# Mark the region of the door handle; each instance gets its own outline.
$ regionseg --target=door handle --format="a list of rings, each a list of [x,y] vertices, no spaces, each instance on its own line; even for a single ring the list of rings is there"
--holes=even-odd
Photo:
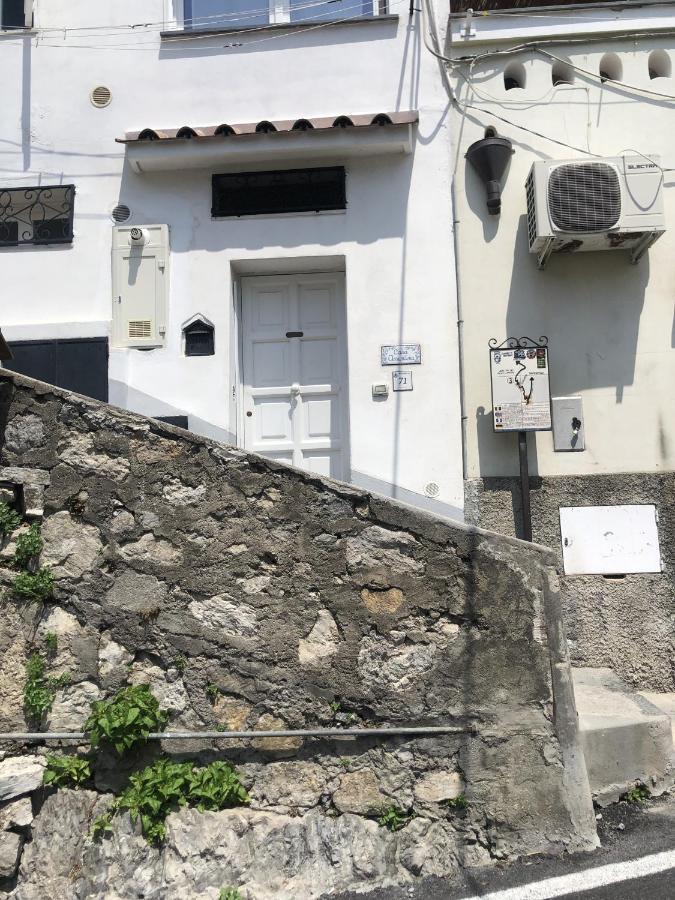
[[[305,335],[303,331],[287,331],[286,333],[286,337],[289,338],[301,338]]]

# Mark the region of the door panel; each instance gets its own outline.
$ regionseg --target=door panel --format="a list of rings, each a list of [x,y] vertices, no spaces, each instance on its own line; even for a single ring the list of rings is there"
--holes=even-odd
[[[333,376],[339,371],[336,358],[337,338],[329,339],[303,340],[300,344],[300,380],[303,385],[331,384]]]
[[[242,281],[244,448],[316,473],[339,478],[348,478],[347,374],[343,275],[327,274],[251,277]]]

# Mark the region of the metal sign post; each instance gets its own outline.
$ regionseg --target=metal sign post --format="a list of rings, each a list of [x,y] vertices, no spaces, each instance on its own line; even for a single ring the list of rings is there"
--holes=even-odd
[[[542,335],[537,341],[527,337],[508,338],[500,344],[494,338],[489,341],[489,345],[493,414],[493,426],[495,433],[518,432],[518,445],[522,517],[522,538],[528,541],[532,541],[532,532],[527,437],[528,431],[552,430],[549,375],[548,338]]]

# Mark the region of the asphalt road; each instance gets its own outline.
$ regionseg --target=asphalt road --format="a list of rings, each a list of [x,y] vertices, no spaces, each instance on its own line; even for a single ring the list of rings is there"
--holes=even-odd
[[[512,892],[509,900],[528,894],[527,887],[547,879],[585,872],[602,867],[638,860],[668,851],[675,851],[675,794],[639,805],[622,802],[600,811],[602,818],[597,822],[602,847],[593,853],[569,855],[561,858],[535,857],[507,865],[499,864],[491,868],[463,871],[454,879],[421,879],[408,887],[381,889],[359,894],[347,893],[331,895],[331,900],[448,900],[466,900],[508,890]],[[567,900],[675,900],[675,867],[667,871],[584,890],[573,890],[563,895]]]

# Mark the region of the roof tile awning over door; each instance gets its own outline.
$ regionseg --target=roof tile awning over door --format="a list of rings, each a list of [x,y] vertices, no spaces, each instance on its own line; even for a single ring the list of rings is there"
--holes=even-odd
[[[177,128],[147,128],[127,133],[116,141],[127,145],[127,156],[135,172],[147,172],[234,165],[258,161],[291,162],[304,159],[341,159],[349,157],[412,153],[414,125],[419,121],[417,111],[338,116],[287,120],[261,120],[255,123],[233,124],[225,122],[211,126],[184,125]]]

